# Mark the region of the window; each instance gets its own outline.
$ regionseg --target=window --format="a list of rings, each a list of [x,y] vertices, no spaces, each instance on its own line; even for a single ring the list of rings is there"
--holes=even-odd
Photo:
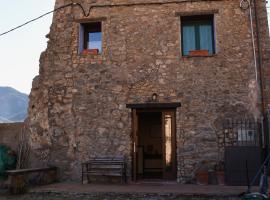
[[[239,128],[238,127],[237,136],[238,141],[245,142],[254,142],[255,140],[256,131],[251,129]]]
[[[79,52],[83,52],[84,51],[100,53],[102,52],[102,23],[100,22],[91,22],[89,23],[84,23],[80,25],[80,43]]]
[[[214,36],[213,19],[213,15],[204,15],[202,16],[185,16],[181,17],[181,21],[182,49],[182,55],[184,56],[191,55],[191,51],[201,50],[205,52],[207,53],[205,54],[211,55],[215,53],[214,42]]]

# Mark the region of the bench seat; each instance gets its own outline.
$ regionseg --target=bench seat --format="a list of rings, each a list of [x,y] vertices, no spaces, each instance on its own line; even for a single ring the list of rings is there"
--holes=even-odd
[[[34,168],[24,169],[8,170],[5,172],[9,175],[15,175],[24,174],[38,172],[46,171],[57,170],[57,167],[46,167],[42,168]]]
[[[92,158],[87,162],[82,163],[82,183],[84,183],[84,179],[86,175],[87,177],[88,182],[90,182],[90,177],[93,176],[106,176],[121,177],[121,183],[126,182],[126,166],[124,157],[94,157],[96,158]]]

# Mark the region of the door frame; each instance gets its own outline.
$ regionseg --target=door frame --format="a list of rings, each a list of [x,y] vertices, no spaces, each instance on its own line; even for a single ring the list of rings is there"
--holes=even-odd
[[[162,138],[163,158],[163,180],[168,180],[166,179],[172,180],[176,180],[177,178],[177,149],[176,132],[177,128],[176,127],[176,115],[177,109],[175,108],[132,108],[132,149],[132,154],[131,152],[132,160],[132,180],[136,182],[137,180],[137,169],[138,141],[138,126],[139,128],[138,119],[138,114],[140,113],[155,112],[160,112],[162,115]],[[172,167],[173,167],[172,171],[171,176],[166,175],[165,171],[164,158],[165,153],[164,146],[164,132],[165,134],[164,125],[164,118],[166,113],[168,113],[172,114],[172,119],[173,117],[172,124],[172,128],[173,126],[172,133],[172,155],[173,153],[172,160]]]
[[[172,155],[173,155],[171,160],[172,166],[171,172],[167,172],[166,169],[166,162],[164,158],[163,159],[163,179],[168,180],[176,180],[177,176],[177,151],[176,128],[176,109],[166,110],[162,111],[162,141],[163,155],[165,158],[166,154],[165,144],[165,137],[166,139],[165,130],[165,120],[166,115],[170,115],[172,118],[171,124],[172,128],[172,136],[171,134],[172,142],[171,146],[172,150]]]

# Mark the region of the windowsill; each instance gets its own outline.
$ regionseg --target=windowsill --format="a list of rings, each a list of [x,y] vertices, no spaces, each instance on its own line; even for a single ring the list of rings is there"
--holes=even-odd
[[[84,50],[78,53],[78,55],[87,56],[91,56],[89,55],[94,56],[100,56],[104,53],[101,51],[100,51],[93,49],[84,49]]]
[[[92,56],[93,57],[98,56],[102,56],[103,54],[102,53],[96,54],[87,53],[89,54],[81,53],[80,53],[77,55],[84,56]]]
[[[188,58],[201,57],[215,57],[218,55],[216,54],[213,54],[209,55],[187,55],[183,56],[182,54],[182,58]]]

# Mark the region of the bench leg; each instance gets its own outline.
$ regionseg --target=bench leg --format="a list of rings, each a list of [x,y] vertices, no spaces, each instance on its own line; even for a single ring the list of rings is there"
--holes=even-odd
[[[81,171],[82,169],[81,174],[82,172],[81,176],[81,180],[82,182],[81,183],[83,184],[83,180],[84,176],[83,165],[82,167]]]
[[[81,175],[81,184],[84,184],[83,179],[83,172]]]
[[[91,183],[91,177],[90,179],[91,175],[87,174],[87,183]]]
[[[43,175],[40,183],[38,184],[44,185],[53,183],[57,182],[57,171],[55,170],[51,170],[46,172],[41,172],[45,175]]]
[[[10,175],[9,178],[9,192],[12,194],[21,194],[26,192],[26,184],[27,186],[26,181],[24,175]]]

